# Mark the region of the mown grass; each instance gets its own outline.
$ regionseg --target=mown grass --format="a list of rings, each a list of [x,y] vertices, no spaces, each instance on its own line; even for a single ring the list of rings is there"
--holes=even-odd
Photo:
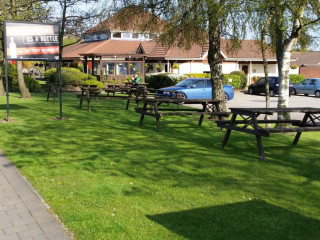
[[[158,134],[154,119],[146,116],[143,128],[138,128],[139,116],[133,110],[133,103],[128,111],[125,110],[126,101],[114,100],[100,100],[99,104],[92,103],[92,112],[88,113],[85,104],[82,110],[78,109],[79,101],[73,94],[64,94],[63,111],[68,120],[59,121],[50,119],[59,115],[59,103],[47,102],[45,94],[34,94],[32,100],[22,100],[15,94],[11,94],[11,116],[15,121],[0,125],[0,147],[6,155],[20,170],[40,193],[64,223],[75,235],[77,239],[219,239],[319,239],[320,233],[320,133],[303,133],[298,146],[292,147],[293,135],[273,135],[269,138],[263,138],[267,162],[260,162],[254,136],[233,131],[226,149],[220,149],[224,132],[217,128],[214,122],[206,120],[201,127],[197,127],[197,117],[167,117],[161,121],[163,134]],[[6,117],[5,97],[0,97],[0,118]]]

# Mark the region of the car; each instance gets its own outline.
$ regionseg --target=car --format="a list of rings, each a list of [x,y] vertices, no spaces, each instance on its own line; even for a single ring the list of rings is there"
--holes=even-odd
[[[163,88],[160,89],[156,91],[156,97],[162,97],[164,96],[173,97],[177,96],[186,99],[212,99],[212,85],[210,79],[206,78],[191,78],[183,80],[174,86]],[[225,100],[227,101],[233,99],[234,95],[234,93],[233,86],[229,85],[224,85],[224,90]]]
[[[310,95],[315,95],[315,97],[319,98],[320,96],[320,78],[309,78],[311,79],[306,79],[296,84],[294,84],[293,89],[293,91],[295,95],[299,94]]]
[[[251,94],[258,94],[265,93],[265,77],[262,77],[253,84],[251,84],[248,88],[248,93]],[[274,97],[275,95],[279,94],[279,82],[278,77],[269,77],[269,93],[270,97]],[[289,97],[293,92],[293,85],[290,80],[289,87]]]

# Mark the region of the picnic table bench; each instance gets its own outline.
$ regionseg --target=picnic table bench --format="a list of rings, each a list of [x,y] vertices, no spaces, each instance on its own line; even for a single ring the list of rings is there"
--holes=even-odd
[[[88,108],[88,112],[92,111],[91,110],[91,100],[92,98],[96,100],[96,103],[98,103],[98,99],[110,99],[127,100],[126,109],[127,111],[128,109],[131,101],[136,101],[137,106],[138,108],[139,104],[141,98],[145,98],[148,96],[149,92],[153,91],[153,89],[147,89],[143,87],[117,87],[113,88],[113,87],[109,88],[85,87],[81,87],[81,93],[76,96],[80,98],[80,109],[82,108],[82,104],[84,99],[87,99]],[[124,95],[119,96],[115,96],[115,93],[121,93]],[[103,90],[105,94],[101,93]],[[111,92],[114,95],[110,95]]]
[[[199,120],[198,125],[201,126],[204,116],[204,115],[217,116],[221,119],[221,117],[227,117],[231,113],[225,112],[220,112],[219,103],[221,102],[218,100],[206,99],[194,100],[190,99],[174,98],[142,98],[143,106],[142,108],[135,108],[135,111],[141,115],[140,119],[139,126],[143,126],[144,117],[145,115],[150,116],[156,118],[156,122],[157,128],[159,133],[161,133],[160,120],[163,116],[174,116],[197,115],[201,115]],[[194,104],[198,104],[202,105],[202,109],[196,108],[180,108],[179,105],[188,104],[192,105]],[[173,104],[171,103],[178,105],[178,108],[158,108],[162,104]]]
[[[232,115],[231,120],[216,121],[218,127],[227,129],[224,139],[223,138],[222,148],[225,148],[229,138],[232,130],[238,131],[246,133],[255,135],[258,149],[261,160],[265,160],[266,159],[262,142],[261,136],[269,137],[270,133],[282,133],[295,132],[297,133],[293,142],[293,145],[297,145],[300,138],[302,132],[315,131],[320,131],[320,108],[230,108]],[[258,120],[258,116],[262,114],[267,115],[272,115],[275,113],[282,113],[280,112],[286,113],[295,112],[304,113],[302,120]],[[267,128],[262,126],[261,124],[268,124],[271,123],[277,125],[272,128]],[[291,127],[278,127],[277,124],[281,123],[286,123],[291,124]],[[236,120],[237,116],[239,116],[243,119],[240,120]]]

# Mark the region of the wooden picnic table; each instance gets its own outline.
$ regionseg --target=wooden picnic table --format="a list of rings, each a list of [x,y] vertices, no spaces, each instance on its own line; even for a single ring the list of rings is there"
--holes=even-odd
[[[145,115],[150,116],[156,118],[156,122],[157,128],[159,133],[161,133],[160,118],[164,116],[171,116],[200,115],[200,119],[199,120],[198,125],[201,126],[204,116],[204,115],[217,116],[220,118],[224,116],[228,116],[230,114],[226,112],[220,112],[219,103],[221,102],[218,100],[206,99],[194,100],[190,99],[174,98],[142,98],[143,106],[142,108],[135,108],[135,111],[141,115],[140,119],[139,126],[143,126],[144,117]],[[194,105],[192,104],[202,105],[202,109],[196,108],[181,108],[178,106],[182,104]],[[162,104],[177,104],[178,108],[158,108]]]
[[[93,97],[96,101],[96,103],[98,103],[98,99],[110,99],[127,100],[126,109],[127,111],[128,109],[131,101],[136,101],[137,107],[139,106],[140,99],[142,98],[146,98],[148,94],[151,91],[155,91],[152,89],[146,89],[143,87],[135,87],[131,88],[127,87],[115,88],[109,88],[85,87],[81,87],[81,94],[77,95],[80,99],[80,110],[82,107],[83,99],[87,99],[88,107],[88,112],[92,111],[91,110],[91,100]],[[116,91],[117,92],[122,93],[124,94],[120,96],[115,96]],[[109,93],[113,93],[112,97]],[[105,93],[104,95],[102,92],[103,90]]]
[[[262,142],[261,136],[268,137],[270,133],[278,133],[297,132],[294,140],[292,145],[296,145],[298,142],[302,132],[313,131],[320,131],[320,108],[230,108],[232,115],[231,120],[223,121],[216,121],[218,127],[225,128],[227,129],[222,145],[222,148],[225,148],[229,138],[232,130],[238,131],[246,133],[255,135],[258,149],[261,160],[265,160],[266,159]],[[301,120],[258,120],[258,116],[263,115],[272,115],[275,113],[289,113],[292,112],[297,112],[305,114]],[[275,128],[267,128],[260,124],[271,124],[269,123],[276,124]],[[278,127],[277,125],[282,123],[287,124],[291,124],[293,127]],[[242,120],[237,120],[238,115]]]

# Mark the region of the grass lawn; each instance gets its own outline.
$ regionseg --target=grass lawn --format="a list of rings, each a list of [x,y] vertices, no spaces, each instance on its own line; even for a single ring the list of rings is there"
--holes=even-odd
[[[28,179],[69,229],[75,233],[76,239],[88,240],[105,239],[184,239],[199,240],[225,239],[229,240],[248,239],[282,240],[287,239],[320,239],[320,133],[302,133],[298,146],[291,146],[294,135],[273,134],[270,138],[263,138],[267,162],[260,162],[254,136],[233,131],[225,150],[220,148],[225,132],[217,128],[214,122],[205,120],[202,127],[197,126],[198,118],[194,116],[180,117],[167,117],[161,121],[162,133],[158,135],[154,118],[146,117],[142,128],[138,128],[139,116],[133,110],[134,104],[130,105],[130,110],[125,110],[126,101],[116,100],[101,100],[97,106],[92,100],[92,112],[88,113],[85,104],[82,110],[78,109],[79,101],[74,94],[64,94],[63,113],[69,120],[57,121],[50,118],[59,115],[59,103],[46,102],[46,94],[34,94],[31,100],[20,100],[17,94],[10,94],[11,118],[17,121],[0,125],[0,148]],[[0,97],[0,115],[1,121],[6,115],[5,97]]]

